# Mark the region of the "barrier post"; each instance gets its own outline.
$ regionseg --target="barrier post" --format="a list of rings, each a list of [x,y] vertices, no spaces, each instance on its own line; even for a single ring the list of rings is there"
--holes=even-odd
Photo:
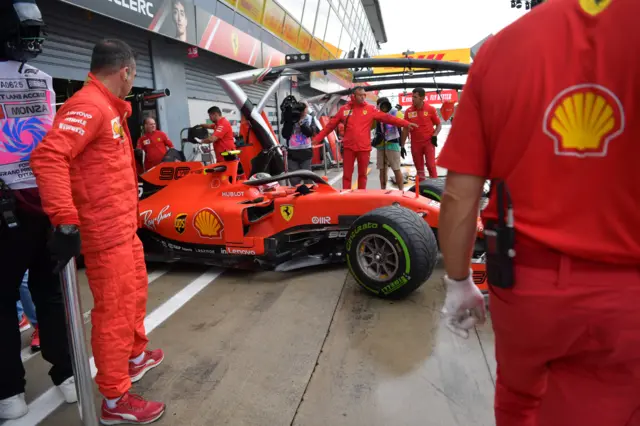
[[[79,410],[83,426],[98,426],[98,422],[93,389],[93,382],[86,345],[84,323],[81,306],[75,258],[72,258],[60,274],[63,289],[67,318],[67,328],[72,352],[72,356]]]
[[[327,147],[331,145],[325,140],[324,142],[323,140],[323,148],[324,168],[324,175],[327,176],[328,176],[328,163],[327,165],[328,159],[328,151]]]

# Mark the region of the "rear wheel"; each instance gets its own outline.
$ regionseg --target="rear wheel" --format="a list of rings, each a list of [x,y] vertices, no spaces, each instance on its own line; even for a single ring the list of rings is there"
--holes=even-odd
[[[404,298],[421,286],[431,275],[435,267],[438,250],[435,235],[426,222],[416,213],[406,208],[397,206],[390,206],[376,209],[358,218],[351,227],[346,239],[347,263],[350,271],[360,286],[368,292],[384,299],[397,299]]]

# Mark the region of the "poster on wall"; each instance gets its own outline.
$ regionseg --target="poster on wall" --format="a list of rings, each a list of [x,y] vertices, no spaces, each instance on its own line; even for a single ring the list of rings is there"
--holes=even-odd
[[[132,1],[120,0],[116,1],[94,0],[61,0],[67,3],[84,8],[93,12],[157,33],[192,44],[196,44],[195,6],[191,0]]]
[[[250,66],[259,67],[262,65],[262,59],[261,42],[253,37],[243,32],[219,18],[212,15],[207,11],[199,7],[196,7],[197,27],[197,44],[201,48]]]

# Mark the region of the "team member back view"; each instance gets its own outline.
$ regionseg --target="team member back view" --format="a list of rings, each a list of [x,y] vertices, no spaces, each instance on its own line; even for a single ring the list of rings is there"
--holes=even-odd
[[[476,217],[484,180],[493,180],[489,205],[481,212],[488,237],[487,265],[490,287],[490,308],[495,338],[497,369],[495,404],[496,426],[640,426],[640,246],[638,164],[640,154],[640,32],[638,28],[640,2],[636,0],[551,0],[536,7],[489,40],[481,48],[473,62],[453,127],[439,158],[439,165],[449,170],[441,207],[439,237],[445,262],[447,293],[445,304],[447,323],[453,330],[465,334],[475,321],[467,312],[482,312],[484,303],[470,276],[469,263],[476,232]],[[514,217],[512,229],[500,216]]]
[[[88,82],[60,108],[50,131],[32,154],[31,164],[40,189],[44,208],[55,228],[53,243],[55,253],[63,262],[80,251],[80,235],[85,260],[87,276],[94,300],[91,316],[92,324],[91,343],[97,369],[96,381],[100,392],[105,398],[101,411],[101,420],[105,423],[125,422],[132,424],[145,424],[156,420],[164,413],[164,403],[146,401],[140,397],[129,393],[131,383],[141,379],[148,370],[158,365],[165,358],[161,350],[148,351],[144,322],[148,292],[148,280],[142,245],[136,234],[138,226],[138,210],[137,181],[132,143],[126,120],[131,113],[131,105],[123,99],[131,90],[136,73],[135,56],[130,47],[120,40],[103,40],[94,46]]]

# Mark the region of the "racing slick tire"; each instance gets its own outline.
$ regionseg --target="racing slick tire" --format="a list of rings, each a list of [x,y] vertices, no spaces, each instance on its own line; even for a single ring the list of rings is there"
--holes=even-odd
[[[367,292],[383,299],[403,299],[421,286],[432,274],[437,262],[438,245],[434,233],[424,219],[412,210],[399,206],[389,206],[376,209],[358,218],[352,225],[346,237],[346,259],[349,270],[359,285]]]
[[[420,182],[419,186],[420,188],[420,195],[438,202],[441,202],[445,187],[446,181],[446,177],[439,177],[437,178],[428,178]],[[489,195],[489,184],[485,183],[482,196],[482,205],[486,207],[487,199]],[[409,190],[409,192],[415,192],[417,186],[413,185]]]
[[[419,185],[420,191],[420,195],[433,200],[440,202],[442,198],[444,191],[446,179],[445,177],[440,177],[438,178],[428,178],[424,180],[420,181]],[[409,192],[415,192],[417,186],[413,185],[409,190]]]

